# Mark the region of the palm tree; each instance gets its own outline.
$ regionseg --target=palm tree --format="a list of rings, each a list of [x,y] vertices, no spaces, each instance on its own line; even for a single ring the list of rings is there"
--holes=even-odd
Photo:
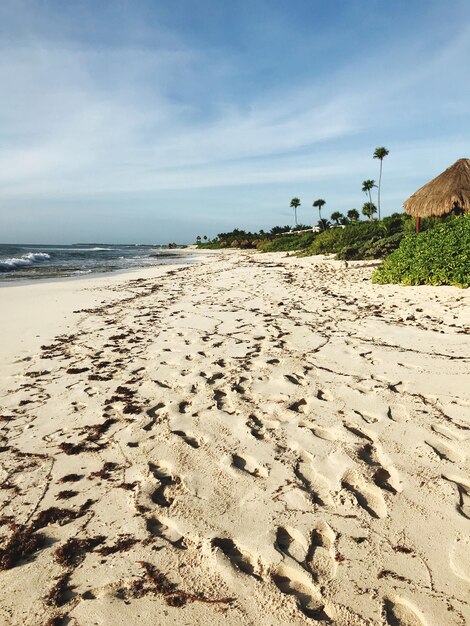
[[[323,231],[329,229],[331,226],[331,222],[324,218],[322,218],[318,221],[317,225],[320,231]]]
[[[358,210],[354,208],[350,210],[349,210],[347,214],[347,217],[352,221],[358,221],[360,217],[359,211],[356,211]]]
[[[321,221],[321,211],[322,207],[326,204],[326,201],[322,199],[318,199],[314,201],[312,205],[313,207],[318,208],[319,212],[319,218]]]
[[[340,212],[336,211],[331,214],[331,219],[335,221],[338,226],[340,223],[341,218],[343,218],[343,214]]]
[[[378,195],[378,212],[379,220],[381,217],[381,206],[380,202],[381,184],[382,173],[383,159],[389,154],[389,150],[384,147],[378,147],[375,151],[373,157],[380,160],[380,172],[379,176]]]
[[[296,227],[297,225],[297,209],[301,204],[299,198],[295,197],[293,197],[290,203],[290,207],[294,209],[295,223]]]
[[[369,179],[362,182],[362,190],[364,193],[368,193],[369,198],[369,202],[372,203],[371,192],[371,191],[375,186],[376,188],[375,181],[373,180]]]
[[[362,214],[367,217],[368,217],[369,221],[376,212],[377,212],[377,208],[376,207],[373,203],[369,202],[368,202],[363,205],[362,212]]]

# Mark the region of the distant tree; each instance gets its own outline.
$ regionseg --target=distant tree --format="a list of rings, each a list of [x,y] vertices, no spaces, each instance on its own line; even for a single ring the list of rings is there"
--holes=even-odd
[[[370,220],[375,213],[377,213],[377,208],[373,203],[369,202],[368,202],[363,205],[362,212],[362,214],[365,216]]]
[[[292,229],[291,228],[290,226],[276,226],[271,229],[270,234],[274,235],[281,234],[287,232],[288,232]]]
[[[350,219],[348,217],[344,216],[342,216],[339,221],[340,224],[342,225],[346,225],[350,223]]]
[[[312,205],[313,207],[318,208],[319,214],[319,218],[321,222],[322,217],[321,216],[321,211],[322,207],[326,204],[326,201],[322,199],[318,199],[314,201]]]
[[[208,239],[206,235],[203,236],[204,241],[208,241],[206,240]]]
[[[331,214],[331,219],[336,222],[336,224],[340,225],[340,219],[344,217],[342,213],[337,211],[336,211]]]
[[[301,204],[299,198],[295,197],[291,199],[290,206],[290,207],[294,209],[295,224],[297,227],[297,209]]]
[[[373,157],[380,160],[380,172],[379,176],[378,195],[378,216],[381,220],[381,203],[380,199],[381,189],[381,183],[382,173],[383,159],[389,154],[389,150],[384,147],[379,147],[375,149]]]
[[[322,218],[318,221],[317,225],[321,232],[322,231],[329,229],[331,226],[331,222],[324,218]]]
[[[353,208],[347,212],[347,217],[348,217],[350,221],[355,221],[359,220],[360,216],[359,212],[357,209]]]
[[[369,198],[369,202],[372,203],[371,191],[375,186],[376,188],[375,181],[373,180],[369,179],[362,182],[362,191],[367,194]]]
[[[196,243],[199,244],[201,243],[201,237],[199,234],[196,238]]]

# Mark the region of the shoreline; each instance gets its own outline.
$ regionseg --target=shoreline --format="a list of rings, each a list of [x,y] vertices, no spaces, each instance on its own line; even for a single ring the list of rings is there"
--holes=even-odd
[[[470,294],[455,287],[406,287],[370,284],[371,264],[226,250],[210,253],[199,263],[163,265],[81,279],[6,286],[5,303],[0,309],[0,424],[2,521],[0,537],[13,566],[0,571],[4,593],[0,602],[0,620],[13,626],[36,626],[60,615],[80,624],[175,624],[227,626],[305,626],[320,618],[340,626],[384,626],[389,623],[423,626],[461,626],[469,618],[470,431],[468,377],[470,373]],[[13,533],[11,523],[45,542],[22,555],[7,547]]]
[[[0,273],[0,289],[4,287],[16,285],[26,286],[30,284],[46,283],[69,280],[78,280],[98,278],[118,274],[124,275],[133,272],[171,264],[171,262],[158,264],[137,266],[120,269],[113,269],[106,271],[91,271],[83,274],[61,275],[50,277],[32,278],[2,279],[2,273]],[[186,254],[183,253],[187,250],[182,248],[164,252],[168,252],[168,256],[183,257],[188,256],[188,258],[195,257],[190,262],[197,260],[197,255],[204,251],[200,251],[192,249]],[[174,263],[175,266],[181,263]],[[163,253],[161,256],[166,256]],[[154,255],[157,257],[160,255]]]

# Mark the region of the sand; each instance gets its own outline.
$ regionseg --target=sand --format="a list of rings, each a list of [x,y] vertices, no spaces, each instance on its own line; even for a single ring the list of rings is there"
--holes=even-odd
[[[130,274],[0,288],[0,368],[1,482],[0,623],[11,625],[170,625],[253,626],[314,624],[416,626],[463,626],[470,621],[470,384],[470,293],[456,288],[373,286],[369,264],[229,251],[206,256],[203,263],[144,270]]]

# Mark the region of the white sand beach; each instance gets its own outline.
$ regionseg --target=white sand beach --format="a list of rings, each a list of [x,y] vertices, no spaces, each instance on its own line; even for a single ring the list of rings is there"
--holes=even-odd
[[[223,250],[191,265],[144,269],[130,274],[0,287],[0,448],[1,476],[0,623],[11,626],[170,625],[253,626],[327,624],[342,626],[463,626],[470,623],[470,292],[452,287],[406,287],[372,285],[370,264]]]

